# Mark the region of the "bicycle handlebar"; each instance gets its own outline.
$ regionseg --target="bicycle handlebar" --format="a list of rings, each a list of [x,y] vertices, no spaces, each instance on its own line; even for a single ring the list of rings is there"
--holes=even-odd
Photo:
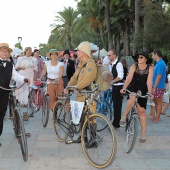
[[[134,93],[130,91],[127,89],[125,89],[126,93],[127,91],[128,93],[134,95],[132,96],[143,98],[147,98],[151,95],[148,93],[146,95],[142,95],[141,91],[140,90],[136,93]],[[134,94],[132,94],[132,93],[133,93]]]
[[[97,84],[95,84],[95,86],[94,90],[88,91],[84,91],[75,86],[68,86],[65,88],[69,90],[72,89],[76,89],[80,94],[84,94],[93,93],[99,88],[99,85]]]
[[[18,87],[14,86],[15,85],[10,86],[10,89],[5,88],[1,86],[0,85],[0,89],[7,91],[14,91],[19,89],[27,83],[24,82],[23,84]]]

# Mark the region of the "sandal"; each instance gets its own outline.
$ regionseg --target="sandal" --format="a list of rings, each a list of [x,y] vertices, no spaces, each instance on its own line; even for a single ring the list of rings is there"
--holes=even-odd
[[[140,139],[140,143],[144,143],[146,140],[146,135],[142,134]]]
[[[123,116],[122,117],[119,124],[121,126],[126,126],[126,118],[127,117]]]
[[[161,113],[163,112],[159,113],[162,115],[166,115],[166,113]]]
[[[158,123],[162,120],[159,118],[160,119],[155,118],[151,121],[153,122]]]
[[[151,119],[155,118],[153,116],[149,115],[148,114],[147,118]]]
[[[28,121],[28,120],[30,116],[27,112],[23,112],[23,121]]]

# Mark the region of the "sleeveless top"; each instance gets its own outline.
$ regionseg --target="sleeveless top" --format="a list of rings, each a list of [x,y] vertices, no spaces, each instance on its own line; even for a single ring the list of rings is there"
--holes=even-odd
[[[147,80],[149,72],[149,69],[150,65],[146,65],[148,66],[144,69],[142,70],[139,69],[138,65],[136,65],[136,69],[134,73],[133,78],[129,86],[128,85],[128,89],[132,92],[138,92],[136,91],[141,90],[142,94],[142,95],[146,95],[146,94],[148,91],[147,84]]]

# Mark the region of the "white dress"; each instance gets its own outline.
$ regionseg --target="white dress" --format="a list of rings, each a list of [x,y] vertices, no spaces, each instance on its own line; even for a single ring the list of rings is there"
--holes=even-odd
[[[25,105],[28,103],[29,86],[33,85],[35,83],[33,82],[34,76],[34,71],[37,71],[37,59],[30,56],[31,57],[23,56],[24,57],[19,57],[17,60],[17,62],[15,66],[15,68],[20,67],[25,67],[25,69],[24,70],[20,70],[17,72],[26,78],[30,79],[30,85],[25,85],[21,88],[17,90],[16,91],[16,97],[20,103],[20,104]],[[17,86],[21,84],[17,83]]]

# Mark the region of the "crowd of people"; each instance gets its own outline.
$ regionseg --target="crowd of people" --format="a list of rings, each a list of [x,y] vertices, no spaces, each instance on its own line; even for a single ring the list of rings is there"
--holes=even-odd
[[[43,61],[39,56],[40,52],[37,48],[32,52],[32,47],[26,47],[24,51],[24,55],[18,57],[14,67],[10,59],[10,54],[12,50],[7,43],[0,43],[0,85],[9,89],[10,80],[14,78],[17,82],[17,86],[21,84],[24,81],[28,83],[16,91],[16,96],[19,103],[24,107],[26,107],[28,103],[29,86],[34,84],[34,81],[41,80],[47,75],[47,92],[50,98],[50,108],[52,111],[56,101],[56,95],[62,95],[62,91],[68,94],[67,86],[70,85],[75,86],[81,89],[90,89],[90,85],[96,79],[97,71],[96,63],[107,66],[114,78],[109,83],[112,88],[112,97],[114,106],[113,115],[114,118],[112,124],[115,129],[118,130],[120,126],[125,126],[127,114],[133,106],[135,101],[135,96],[130,95],[122,116],[122,109],[123,95],[128,88],[133,94],[140,90],[144,96],[148,91],[150,95],[149,100],[153,100],[152,104],[154,108],[154,112],[153,109],[147,117],[153,119],[156,123],[161,121],[160,116],[161,114],[165,114],[167,107],[168,109],[169,102],[162,107],[164,102],[163,101],[164,92],[169,91],[170,93],[169,83],[166,79],[167,75],[167,69],[165,61],[162,58],[162,53],[159,49],[152,52],[152,59],[148,56],[147,52],[143,51],[133,56],[134,64],[129,69],[125,59],[118,60],[117,51],[113,49],[109,51],[107,56],[97,61],[93,60],[91,47],[89,42],[81,42],[77,48],[76,56],[74,60],[72,60],[69,50],[65,50],[62,57],[59,56],[57,49],[51,49],[46,56],[49,60]],[[140,142],[146,142],[146,120],[147,118],[146,113],[147,99],[139,98],[137,106],[137,110],[141,127],[141,135]],[[7,109],[8,99],[9,93],[2,90],[0,90],[0,136],[2,133],[4,116]],[[77,101],[83,101],[85,100],[84,96],[77,94]],[[90,105],[92,112],[96,112],[96,104]],[[80,143],[80,137],[76,140]],[[155,64],[154,65],[152,60],[154,60]]]

